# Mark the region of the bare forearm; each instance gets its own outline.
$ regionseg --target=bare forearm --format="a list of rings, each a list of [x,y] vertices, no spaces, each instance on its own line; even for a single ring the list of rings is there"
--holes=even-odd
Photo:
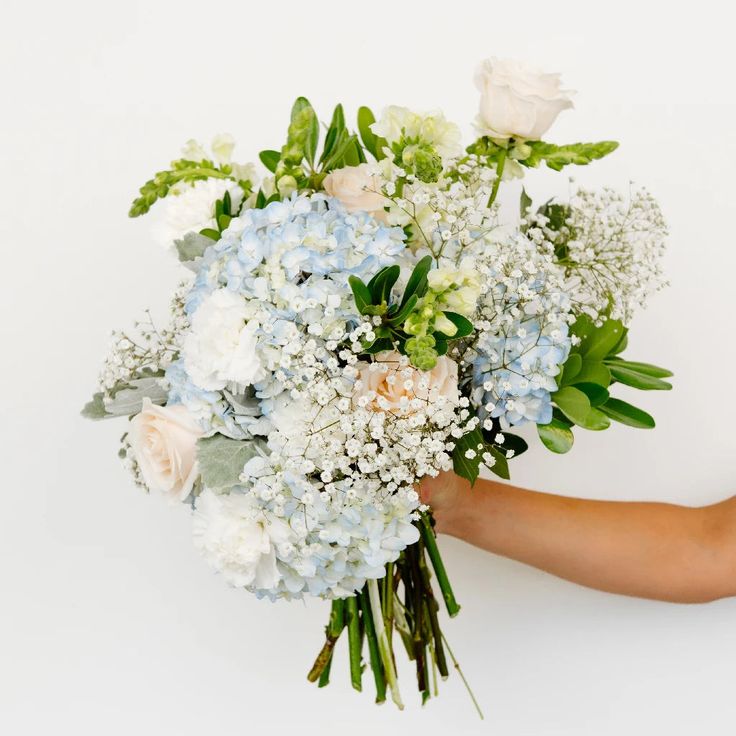
[[[438,515],[440,530],[487,550],[534,566],[571,581],[610,592],[673,601],[701,601],[736,594],[736,567],[732,563],[736,524],[732,524],[730,538],[728,526],[735,518],[733,501],[697,509],[665,504],[590,501],[533,492],[489,481],[478,481],[475,487],[463,495],[463,500]]]

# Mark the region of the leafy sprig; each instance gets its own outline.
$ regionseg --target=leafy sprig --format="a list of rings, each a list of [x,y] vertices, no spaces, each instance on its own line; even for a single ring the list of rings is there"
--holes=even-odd
[[[417,263],[410,276],[401,299],[393,298],[392,291],[401,273],[398,264],[383,268],[366,285],[359,277],[352,275],[349,280],[358,312],[362,315],[381,319],[373,328],[375,339],[363,342],[363,352],[371,354],[394,349],[409,357],[412,364],[421,370],[431,370],[436,364],[438,357],[447,353],[450,341],[466,337],[472,333],[474,328],[470,320],[454,312],[438,310],[427,299],[428,285],[427,276],[432,264],[432,256],[426,256]]]
[[[541,441],[551,452],[562,453],[570,450],[574,441],[573,426],[595,431],[607,429],[613,420],[636,428],[653,429],[656,423],[651,415],[639,408],[610,395],[610,387],[618,383],[642,390],[670,390],[673,385],[664,379],[673,375],[669,370],[647,363],[625,360],[620,356],[627,346],[627,328],[618,320],[609,319],[598,327],[588,316],[580,316],[570,330],[581,342],[573,348],[558,378],[558,390],[551,395],[555,407],[552,422],[537,427]]]

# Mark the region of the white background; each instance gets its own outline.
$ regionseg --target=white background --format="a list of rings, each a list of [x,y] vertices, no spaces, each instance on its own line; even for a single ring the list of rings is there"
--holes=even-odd
[[[291,102],[298,93],[308,96],[324,119],[339,100],[353,116],[358,104],[441,107],[469,133],[477,102],[471,76],[475,63],[486,55],[515,56],[563,73],[567,85],[578,90],[577,109],[563,114],[549,137],[556,142],[618,138],[622,148],[610,158],[575,173],[581,183],[626,186],[630,177],[649,186],[661,201],[672,231],[667,267],[672,284],[635,323],[629,356],[670,366],[676,373],[674,392],[636,396],[658,418],[659,428],[649,434],[618,426],[602,435],[580,433],[575,450],[563,459],[536,448],[512,467],[515,482],[539,489],[610,499],[659,499],[702,505],[734,491],[734,228],[735,104],[733,27],[718,3],[575,3],[225,2],[47,2],[5,4],[0,25],[2,120],[0,308],[2,492],[5,500],[0,517],[0,733],[9,734],[125,735],[287,733],[490,733],[512,736],[655,734],[733,734],[736,720],[736,600],[687,607],[635,600],[590,591],[445,539],[442,546],[464,611],[445,628],[488,717],[479,723],[456,676],[444,684],[440,700],[418,707],[409,668],[401,672],[407,712],[372,705],[369,677],[362,697],[349,690],[343,656],[326,691],[308,686],[304,675],[321,643],[326,604],[269,604],[225,587],[191,548],[187,512],[144,496],[133,487],[115,457],[124,422],[92,425],[77,416],[91,392],[110,328],[129,326],[147,305],[160,313],[177,278],[176,264],[151,239],[149,221],[125,218],[137,186],[178,154],[182,142],[228,130],[238,138],[243,161],[282,143]],[[564,176],[539,170],[526,179],[537,198],[568,188]]]

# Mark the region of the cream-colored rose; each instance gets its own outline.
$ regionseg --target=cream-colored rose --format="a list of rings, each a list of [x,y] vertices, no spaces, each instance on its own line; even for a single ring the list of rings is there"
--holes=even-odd
[[[456,404],[459,400],[457,364],[446,356],[440,356],[434,369],[430,371],[422,371],[408,364],[405,357],[396,351],[388,351],[377,354],[375,362],[362,364],[353,396],[353,401],[357,406],[363,405],[377,411],[387,411],[409,413],[413,411],[410,402],[417,398],[423,401],[435,401],[441,396]]]
[[[162,493],[174,500],[182,501],[189,495],[198,474],[198,464],[196,458],[196,443],[202,432],[194,418],[184,406],[178,405],[163,407],[155,405],[147,397],[143,402],[142,411],[132,419],[128,439],[144,480],[150,490]]]
[[[573,106],[570,96],[571,92],[561,88],[559,75],[544,73],[535,68],[516,61],[491,58],[483,61],[478,67],[475,74],[475,83],[481,95],[477,125],[479,133],[497,139],[509,139],[540,140],[561,112]]]
[[[372,173],[370,164],[363,163],[356,166],[347,166],[343,168],[334,170],[325,177],[323,185],[326,192],[339,200],[349,212],[364,211],[379,217],[384,216],[383,207],[389,202],[380,192],[381,186],[379,178]]]

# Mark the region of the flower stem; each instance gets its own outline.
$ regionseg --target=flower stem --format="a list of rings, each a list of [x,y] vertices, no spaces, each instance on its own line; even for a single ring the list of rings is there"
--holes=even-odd
[[[326,629],[326,640],[311,669],[307,677],[310,682],[314,682],[321,678],[324,671],[330,662],[334,647],[345,625],[344,616],[345,601],[338,599],[333,601],[329,620]],[[327,684],[326,680],[323,684]]]
[[[494,202],[497,196],[505,165],[507,155],[506,148],[501,148],[496,165],[496,177],[493,184],[491,193],[488,202],[487,207],[490,208]]]
[[[378,583],[375,579],[371,579],[367,582],[370,605],[374,621],[380,654],[383,664],[386,680],[390,688],[392,699],[399,709],[403,710],[403,704],[400,693],[391,650],[383,619]]]
[[[452,617],[456,616],[460,610],[460,606],[455,599],[453,591],[437,545],[435,534],[432,528],[430,518],[427,513],[421,514],[420,529],[425,546],[435,572],[440,589],[442,593],[449,616]]]
[[[329,677],[332,663],[333,659],[333,652],[331,652],[327,663],[319,677],[318,683],[318,687],[321,688],[327,686],[329,683]]]
[[[351,682],[354,689],[360,691],[362,690],[362,671],[361,667],[362,651],[362,637],[360,627],[359,613],[357,595],[346,599],[346,613],[348,633],[350,666]]]
[[[484,720],[484,716],[471,688],[462,671],[459,664],[452,651],[447,640],[443,634],[442,638],[445,646],[449,654],[454,666],[462,680],[471,699],[476,709],[481,720]]]
[[[360,594],[360,601],[362,616],[366,638],[368,643],[369,659],[370,664],[374,677],[376,689],[376,703],[383,703],[386,699],[386,686],[373,617],[371,612],[369,596],[367,588],[365,585]]]

